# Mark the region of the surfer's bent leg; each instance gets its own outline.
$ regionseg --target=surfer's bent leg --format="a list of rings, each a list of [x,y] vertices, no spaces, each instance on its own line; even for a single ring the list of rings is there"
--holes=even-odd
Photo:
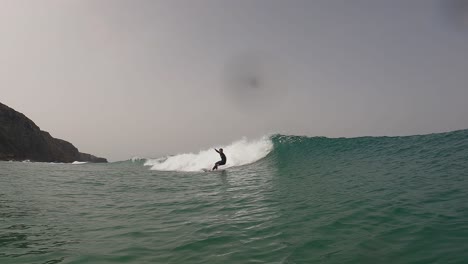
[[[221,161],[217,161],[219,162],[216,162],[212,170],[217,170],[219,165],[222,165],[226,164]]]

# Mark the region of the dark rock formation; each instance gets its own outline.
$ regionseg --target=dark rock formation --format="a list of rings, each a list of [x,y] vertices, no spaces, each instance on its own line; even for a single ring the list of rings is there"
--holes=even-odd
[[[28,160],[40,162],[71,162],[75,161],[98,162],[107,162],[106,158],[101,158],[88,154],[79,152],[78,149],[68,142],[63,140],[54,138],[47,132],[43,131],[32,121],[24,115],[7,106],[0,103],[0,160]]]

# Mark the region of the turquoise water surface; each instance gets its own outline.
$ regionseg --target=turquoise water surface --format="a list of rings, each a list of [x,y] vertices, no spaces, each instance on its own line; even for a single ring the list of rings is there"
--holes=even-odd
[[[205,173],[201,172],[158,171],[144,165],[144,160],[82,165],[10,162],[0,162],[0,263],[277,263],[468,263],[468,130],[447,133],[404,137],[370,137],[339,139],[275,135],[270,138],[273,148],[267,156],[251,164],[229,168],[223,171]]]

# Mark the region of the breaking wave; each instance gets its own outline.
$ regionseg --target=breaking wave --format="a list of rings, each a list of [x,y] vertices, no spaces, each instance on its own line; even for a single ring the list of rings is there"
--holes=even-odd
[[[168,171],[199,171],[205,169],[211,169],[215,162],[220,159],[219,155],[211,148],[195,153],[190,153],[178,154],[173,156],[169,156],[157,159],[149,159],[143,164],[146,166],[151,166],[151,170]],[[273,150],[273,144],[270,137],[267,136],[260,139],[250,141],[245,138],[234,142],[227,146],[222,146],[227,157],[227,163],[221,168],[225,168],[244,165],[258,161],[268,155]]]

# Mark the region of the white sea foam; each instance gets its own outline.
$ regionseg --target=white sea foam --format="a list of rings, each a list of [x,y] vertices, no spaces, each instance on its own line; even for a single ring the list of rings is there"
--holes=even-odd
[[[74,161],[72,164],[75,165],[86,164],[87,162]]]
[[[212,147],[210,149],[201,151],[197,153],[192,153],[180,154],[157,159],[149,159],[145,162],[144,166],[152,166],[151,170],[168,171],[199,171],[203,169],[211,169],[216,161],[220,159],[219,154],[214,151]],[[227,157],[227,164],[219,168],[225,168],[250,164],[263,158],[273,149],[273,144],[269,137],[260,138],[262,139],[250,141],[245,138],[242,139],[222,148]]]
[[[138,162],[146,159],[138,156],[135,156],[130,159],[132,162]]]

